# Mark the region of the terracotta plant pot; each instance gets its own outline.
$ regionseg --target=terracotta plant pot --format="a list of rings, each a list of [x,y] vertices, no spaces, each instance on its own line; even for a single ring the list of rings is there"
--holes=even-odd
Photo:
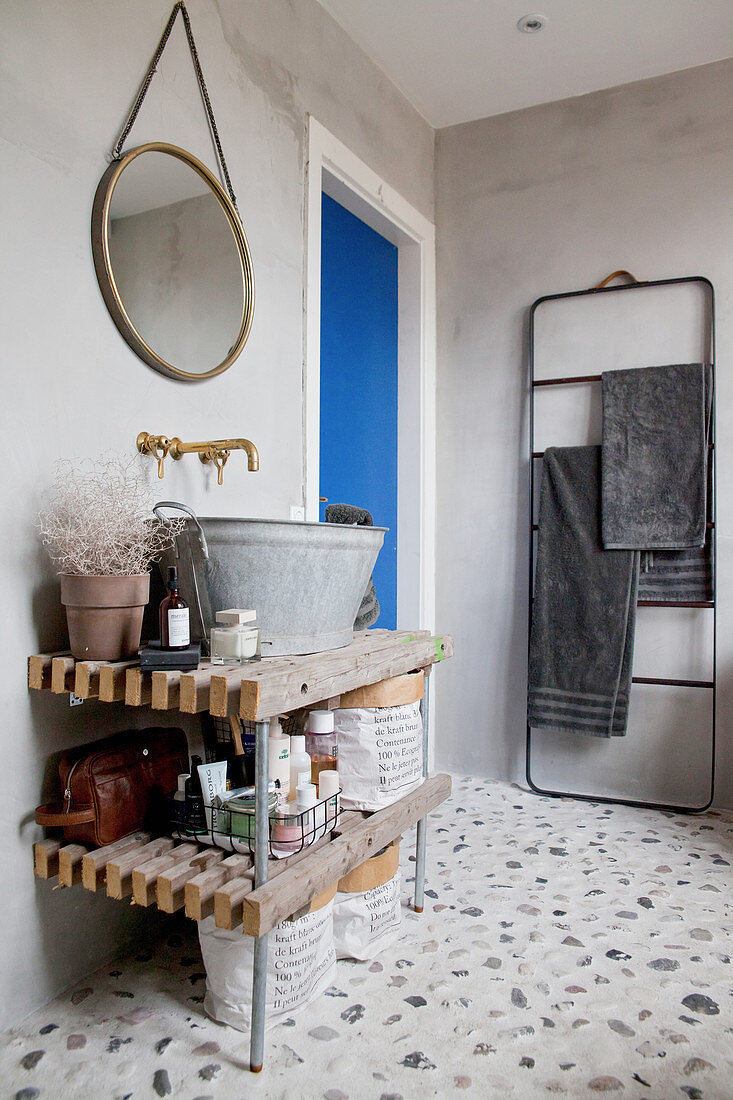
[[[76,659],[113,661],[135,656],[140,644],[143,614],[149,598],[149,574],[130,576],[114,576],[110,575],[84,576],[61,574],[61,599],[66,608],[71,652]]]

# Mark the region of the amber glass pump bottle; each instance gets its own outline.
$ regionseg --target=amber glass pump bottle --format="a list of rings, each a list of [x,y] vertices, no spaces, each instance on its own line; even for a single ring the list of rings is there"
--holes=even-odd
[[[162,648],[170,650],[185,649],[190,643],[189,609],[185,600],[179,595],[178,584],[177,567],[173,566],[168,569],[168,579],[167,583],[168,595],[161,601],[159,610],[160,642]]]

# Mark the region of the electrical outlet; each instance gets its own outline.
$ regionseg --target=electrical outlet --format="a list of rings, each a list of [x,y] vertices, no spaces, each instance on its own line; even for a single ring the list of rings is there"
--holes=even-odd
[[[69,697],[69,705],[73,707],[83,704],[84,700],[83,698],[76,695],[72,692],[70,692]]]
[[[304,521],[305,517],[305,510],[303,506],[294,505],[290,504],[290,521]]]

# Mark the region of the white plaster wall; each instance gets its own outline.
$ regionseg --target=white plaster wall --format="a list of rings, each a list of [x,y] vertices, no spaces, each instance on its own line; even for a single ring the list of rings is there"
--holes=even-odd
[[[57,457],[90,456],[103,449],[131,455],[141,429],[193,439],[246,435],[260,447],[261,472],[248,475],[242,456],[231,456],[222,489],[194,458],[168,467],[159,495],[188,502],[201,513],[287,518],[289,505],[303,500],[302,392],[305,128],[309,111],[428,217],[432,215],[433,131],[313,0],[190,0],[189,11],[253,258],[258,293],[252,335],[239,361],[226,374],[197,386],[173,382],[153,372],[130,352],[113,326],[96,285],[89,244],[89,218],[96,183],[168,16],[166,1],[5,0],[0,18],[2,93],[0,205],[4,213],[0,295],[3,367],[1,604],[4,627],[0,660],[3,722],[0,728],[0,880],[3,885],[0,1027],[7,1026],[97,965],[147,920],[126,907],[77,889],[55,892],[32,877],[31,843],[41,832],[31,823],[49,753],[150,718],[89,702],[70,711],[61,698],[26,693],[26,654],[62,644],[64,628],[53,569],[38,546],[33,522]],[[132,144],[159,139],[182,145],[213,166],[212,149],[179,20],[132,135]]]
[[[718,805],[733,806],[733,559],[731,511],[733,381],[730,372],[733,332],[732,274],[733,62],[726,62],[439,131],[436,140],[436,218],[438,249],[438,627],[455,633],[456,658],[441,668],[437,698],[438,764],[523,782],[527,651],[527,459],[528,419],[527,317],[530,304],[542,295],[593,286],[616,268],[629,268],[640,280],[702,273],[716,286],[718,311],[717,399],[718,403]],[[670,781],[679,788],[688,761],[681,751],[671,770],[658,741],[658,755],[646,754],[646,796],[655,797],[654,769],[674,773]],[[598,792],[598,754],[573,764],[574,776],[553,775],[562,790],[562,778]],[[635,796],[633,753],[613,780],[617,790]],[[592,346],[591,314],[577,318],[579,338]],[[667,710],[670,730],[677,738],[686,710]],[[650,325],[666,323],[650,313]]]

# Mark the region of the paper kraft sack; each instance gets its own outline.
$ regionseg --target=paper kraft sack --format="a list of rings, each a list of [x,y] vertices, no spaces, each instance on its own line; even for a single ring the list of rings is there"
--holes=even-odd
[[[338,735],[338,769],[342,789],[341,808],[372,811],[385,808],[418,787],[423,782],[423,732],[419,701],[423,697],[424,676],[421,672],[396,677],[343,694],[339,709],[334,712],[335,729]]]
[[[415,672],[386,679],[373,684],[358,688],[343,694],[340,698],[340,709],[382,708],[402,705],[422,700],[424,692],[424,671],[420,670]]]
[[[398,934],[401,922],[399,856],[399,838],[383,850],[353,870],[339,881],[333,912],[334,942],[337,958],[372,959],[393,942]]]
[[[334,981],[336,962],[333,934],[334,885],[304,907],[309,911],[296,919],[284,921],[269,933],[267,955],[266,1029],[272,1027],[282,1018],[296,1014],[317,998]],[[242,1031],[249,1031],[251,1023],[254,938],[242,934],[241,928],[229,931],[216,928],[213,916],[198,923],[199,937],[207,979],[204,1009],[212,1019]]]
[[[399,869],[391,879],[363,893],[337,893],[333,911],[334,943],[337,959],[350,958],[364,961],[373,959],[394,942],[399,934],[401,919],[400,886],[401,878]]]
[[[343,893],[363,893],[392,879],[397,871],[399,864],[399,838],[358,866],[338,881],[338,892]]]

